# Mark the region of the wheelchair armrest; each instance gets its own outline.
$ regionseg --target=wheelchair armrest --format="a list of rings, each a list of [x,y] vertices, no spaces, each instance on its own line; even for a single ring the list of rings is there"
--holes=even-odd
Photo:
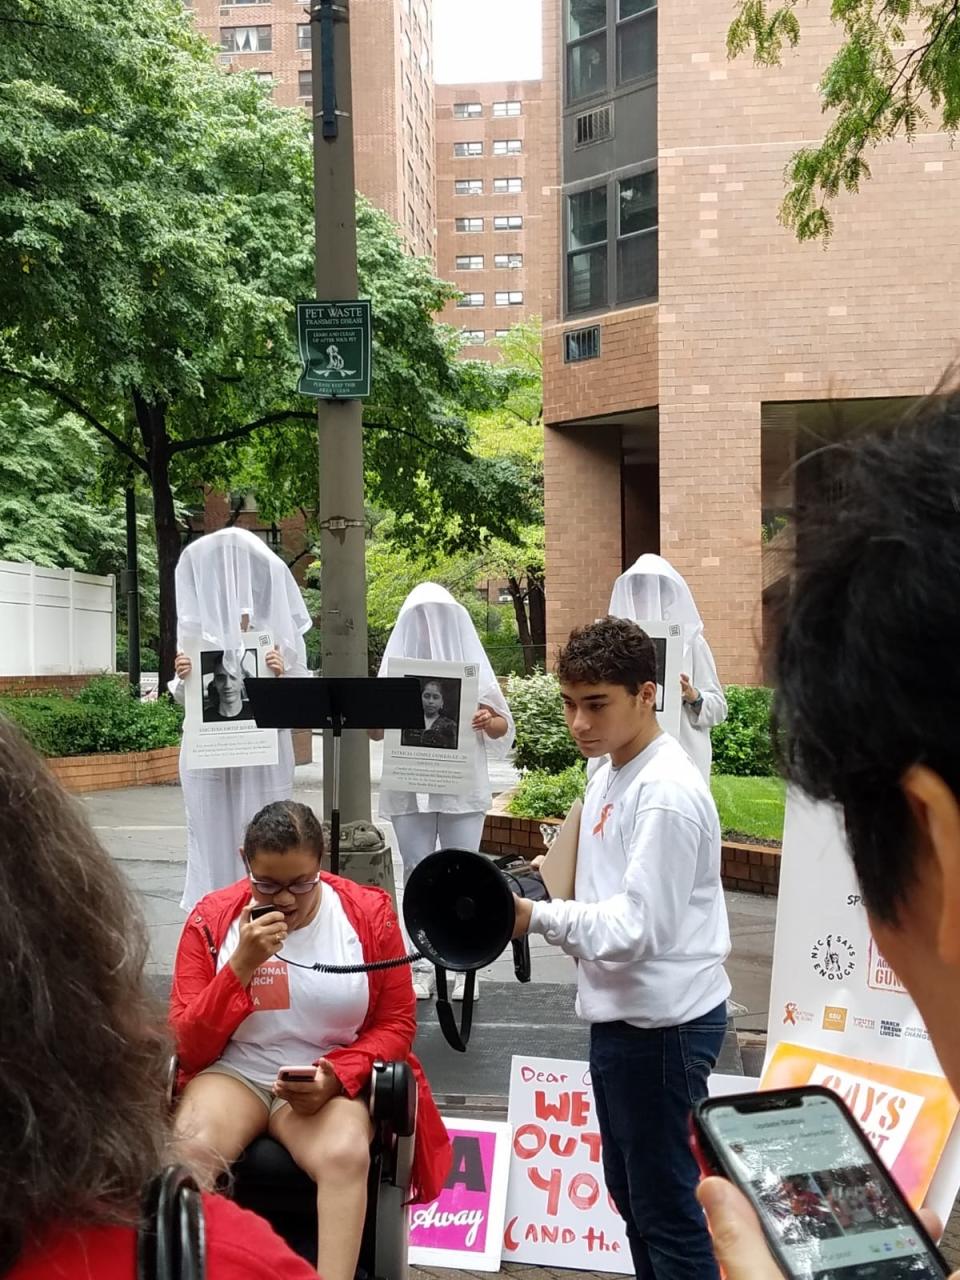
[[[415,1132],[417,1111],[417,1085],[409,1063],[397,1061],[385,1063],[379,1061],[374,1063],[371,1081],[370,1106],[372,1119],[377,1130],[388,1131],[398,1138],[409,1137]]]

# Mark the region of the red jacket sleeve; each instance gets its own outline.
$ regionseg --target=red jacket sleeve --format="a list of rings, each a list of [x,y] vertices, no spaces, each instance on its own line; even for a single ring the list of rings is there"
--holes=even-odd
[[[181,1069],[188,1078],[217,1060],[236,1028],[254,1009],[253,1000],[228,963],[218,972],[202,929],[189,918],[181,935],[177,951],[169,1009]]]
[[[355,1097],[369,1084],[374,1061],[408,1060],[416,1032],[416,1004],[409,966],[403,965],[374,974],[370,985],[372,1005],[355,1043],[332,1051],[326,1056],[348,1096]],[[388,895],[384,892],[372,920],[373,949],[365,958],[366,963],[403,957],[406,953],[398,920]]]

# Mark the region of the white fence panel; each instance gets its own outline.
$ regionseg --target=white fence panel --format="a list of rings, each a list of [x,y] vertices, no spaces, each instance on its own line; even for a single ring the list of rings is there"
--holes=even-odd
[[[116,588],[114,576],[97,576],[23,563],[0,561],[0,676],[84,674],[115,670],[116,640]]]

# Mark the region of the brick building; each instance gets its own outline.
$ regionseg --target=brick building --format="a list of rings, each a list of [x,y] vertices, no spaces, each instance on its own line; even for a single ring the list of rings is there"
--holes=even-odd
[[[432,0],[350,0],[356,182],[359,190],[400,225],[412,250],[433,259],[435,254],[434,90],[432,56],[433,31]],[[312,109],[310,27],[303,4],[296,0],[275,0],[271,2],[191,0],[196,25],[219,49],[223,66],[249,70],[273,85],[273,95],[278,104]]]
[[[753,681],[762,675],[762,642],[772,629],[789,559],[779,553],[783,516],[797,498],[790,464],[827,440],[892,416],[933,387],[957,353],[960,308],[947,281],[960,277],[960,231],[954,213],[960,193],[960,160],[946,136],[931,132],[887,145],[868,156],[873,175],[858,195],[835,202],[836,228],[829,245],[799,243],[777,220],[786,164],[799,146],[821,138],[824,128],[816,86],[837,39],[821,5],[802,10],[802,40],[780,69],[755,68],[749,56],[728,62],[725,46],[729,7],[686,0],[656,10],[655,0],[544,0],[544,187],[550,189],[542,229],[545,390],[548,630],[551,647],[575,624],[605,612],[613,579],[643,551],[661,551],[686,575],[697,598],[724,682]],[[837,485],[829,458],[800,470],[801,484]]]
[[[437,217],[437,273],[463,290],[464,299],[447,307],[440,318],[458,327],[471,340],[466,355],[484,356],[483,348],[518,322],[540,314],[542,173],[543,150],[540,81],[469,84],[436,87]]]

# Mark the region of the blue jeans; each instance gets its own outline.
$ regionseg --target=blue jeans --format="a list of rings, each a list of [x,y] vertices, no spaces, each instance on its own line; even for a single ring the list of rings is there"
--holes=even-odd
[[[646,1030],[621,1021],[591,1024],[590,1067],[601,1138],[604,1173],[609,1192],[624,1220],[637,1280],[720,1280],[704,1216],[695,1196],[700,1173],[689,1147],[689,1117],[693,1105],[707,1095],[707,1079],[719,1055],[727,1025],[726,1007],[724,1003],[702,1017],[676,1027]]]

